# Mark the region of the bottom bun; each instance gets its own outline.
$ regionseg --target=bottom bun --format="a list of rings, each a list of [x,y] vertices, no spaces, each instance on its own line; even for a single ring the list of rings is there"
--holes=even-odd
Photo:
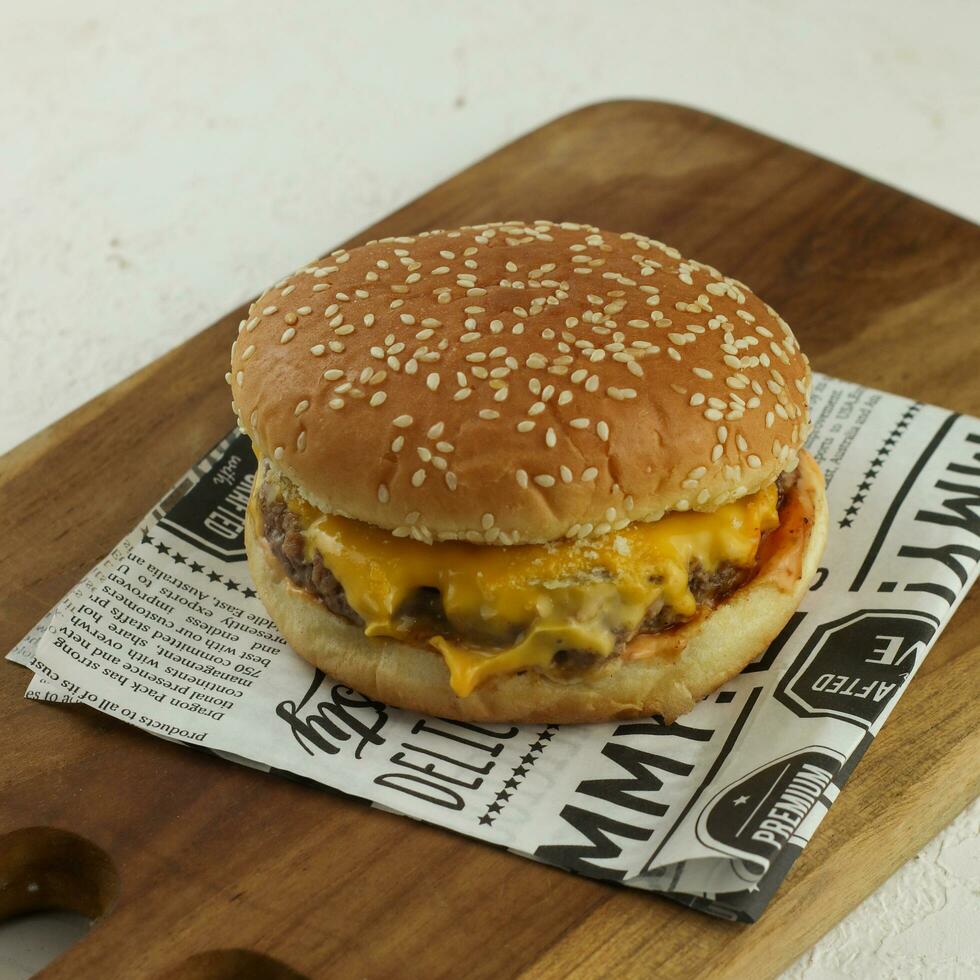
[[[779,528],[756,576],[717,607],[664,634],[634,637],[622,655],[610,658],[595,673],[570,681],[555,681],[533,671],[493,678],[464,699],[451,690],[448,670],[438,652],[391,639],[365,636],[361,629],[330,612],[318,599],[292,584],[263,537],[255,505],[250,505],[245,537],[250,571],[259,595],[275,623],[296,652],[331,677],[389,705],[455,720],[566,724],[659,715],[671,723],[758,657],[792,617],[815,573],[826,540],[827,512],[822,475],[809,454],[801,455],[799,476],[783,507],[805,517],[796,528]]]

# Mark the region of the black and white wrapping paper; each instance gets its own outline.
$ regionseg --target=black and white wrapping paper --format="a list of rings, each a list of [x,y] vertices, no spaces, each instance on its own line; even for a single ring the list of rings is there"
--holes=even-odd
[[[471,725],[424,717],[374,702],[316,671],[287,649],[251,588],[242,541],[243,516],[256,466],[246,436],[232,432],[8,656],[33,670],[28,699],[80,702],[164,737],[199,746],[237,761],[305,778],[388,808],[583,874],[665,894],[713,915],[744,921],[757,919],[977,576],[980,553],[980,420],[818,375],[812,397],[815,426],[808,445],[827,475],[832,530],[822,566],[801,607],[769,649],[745,671],[670,727],[656,718],[589,726]]]

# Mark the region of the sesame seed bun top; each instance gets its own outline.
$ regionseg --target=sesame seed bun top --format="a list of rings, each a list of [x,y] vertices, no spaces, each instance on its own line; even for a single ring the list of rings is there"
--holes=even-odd
[[[482,543],[511,544],[604,533],[636,520],[656,520],[669,510],[709,510],[763,487],[795,464],[808,430],[809,366],[786,322],[745,286],[655,240],[573,223],[501,223],[387,239],[335,253],[279,281],[252,305],[233,346],[229,378],[240,423],[260,451],[316,506],[426,541],[464,539]]]

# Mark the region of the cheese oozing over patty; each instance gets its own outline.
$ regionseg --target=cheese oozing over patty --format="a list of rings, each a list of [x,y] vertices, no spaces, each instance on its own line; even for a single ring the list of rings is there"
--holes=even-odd
[[[454,692],[464,698],[493,676],[535,668],[547,671],[557,651],[582,651],[601,659],[612,655],[619,639],[636,631],[652,605],[670,605],[680,617],[691,617],[698,607],[689,587],[689,568],[695,560],[710,574],[725,562],[746,568],[754,563],[763,534],[779,524],[775,484],[710,513],[674,513],[652,523],[639,522],[600,537],[538,545],[494,546],[449,542],[432,545],[393,536],[389,531],[355,520],[318,511],[272,471],[263,476],[272,482],[302,526],[307,561],[317,553],[343,588],[348,602],[364,621],[364,634],[430,645],[444,657]],[[440,594],[448,635],[423,635],[410,609],[422,589],[436,589]],[[479,649],[455,640],[457,636],[480,637]]]

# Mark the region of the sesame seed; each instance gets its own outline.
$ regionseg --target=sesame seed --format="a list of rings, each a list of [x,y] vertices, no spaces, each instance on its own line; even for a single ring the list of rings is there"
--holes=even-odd
[[[444,479],[447,486],[451,491],[455,491],[458,484],[458,480],[455,474],[448,470],[445,474]]]
[[[304,399],[299,402],[296,406],[294,413],[295,416],[299,416],[309,408],[310,404],[308,400]]]
[[[557,441],[554,429],[549,427],[546,433],[545,438],[546,445],[550,448],[554,448]]]
[[[284,447],[280,446],[275,448],[273,455],[276,460],[282,460],[284,453]]]
[[[539,474],[534,476],[533,480],[537,485],[545,488],[549,488],[554,486],[556,482],[553,476],[546,474]]]
[[[412,425],[414,420],[411,415],[404,414],[397,417],[393,420],[393,424],[397,427],[402,428],[406,428]]]
[[[344,372],[339,369],[334,368],[326,370],[323,374],[324,378],[329,381],[338,380],[344,376]]]
[[[708,408],[703,413],[705,418],[711,421],[720,421],[724,416],[722,412],[713,408]]]
[[[462,401],[469,397],[472,393],[472,389],[468,387],[457,390],[453,396],[453,401]]]
[[[440,375],[434,372],[429,374],[426,379],[426,386],[432,391],[436,391],[439,386],[440,380]]]
[[[598,469],[595,467],[588,467],[583,472],[581,478],[584,482],[591,482],[595,480],[598,475]]]
[[[481,419],[488,420],[494,420],[500,418],[500,412],[490,409],[482,409],[478,414]]]
[[[391,446],[391,450],[396,453],[400,452],[404,445],[405,441],[404,436],[399,435],[392,441]]]
[[[525,433],[532,431],[535,426],[535,422],[528,420],[523,420],[517,424],[516,428],[518,432]]]
[[[596,426],[596,431],[601,440],[608,441],[609,435],[609,429],[608,425],[604,420],[600,420]]]
[[[692,406],[698,406],[704,403],[705,397],[703,393],[697,392],[692,395],[688,403]]]
[[[760,457],[754,454],[750,454],[747,458],[748,465],[752,468],[760,468],[762,464]]]
[[[386,392],[382,391],[377,391],[370,397],[369,403],[371,407],[376,407],[382,404],[386,400],[387,396]]]
[[[280,338],[280,343],[284,344],[289,342],[296,334],[296,330],[292,327],[288,327],[283,333]]]
[[[377,496],[379,501],[383,504],[388,503],[390,496],[389,491],[386,485],[382,483],[378,487]]]
[[[528,473],[523,469],[518,469],[515,474],[516,481],[522,489],[526,489],[528,485]]]
[[[270,305],[265,307],[262,311],[263,315],[272,315],[276,313],[278,308],[274,305]]]
[[[336,397],[331,399],[328,403],[329,407],[334,410],[338,410],[342,408],[345,404],[343,398]]]
[[[537,401],[530,406],[526,413],[530,416],[535,416],[543,412],[546,407],[544,401]]]
[[[624,388],[608,387],[606,390],[607,395],[615,400],[621,401],[635,398],[637,394],[634,388]]]

